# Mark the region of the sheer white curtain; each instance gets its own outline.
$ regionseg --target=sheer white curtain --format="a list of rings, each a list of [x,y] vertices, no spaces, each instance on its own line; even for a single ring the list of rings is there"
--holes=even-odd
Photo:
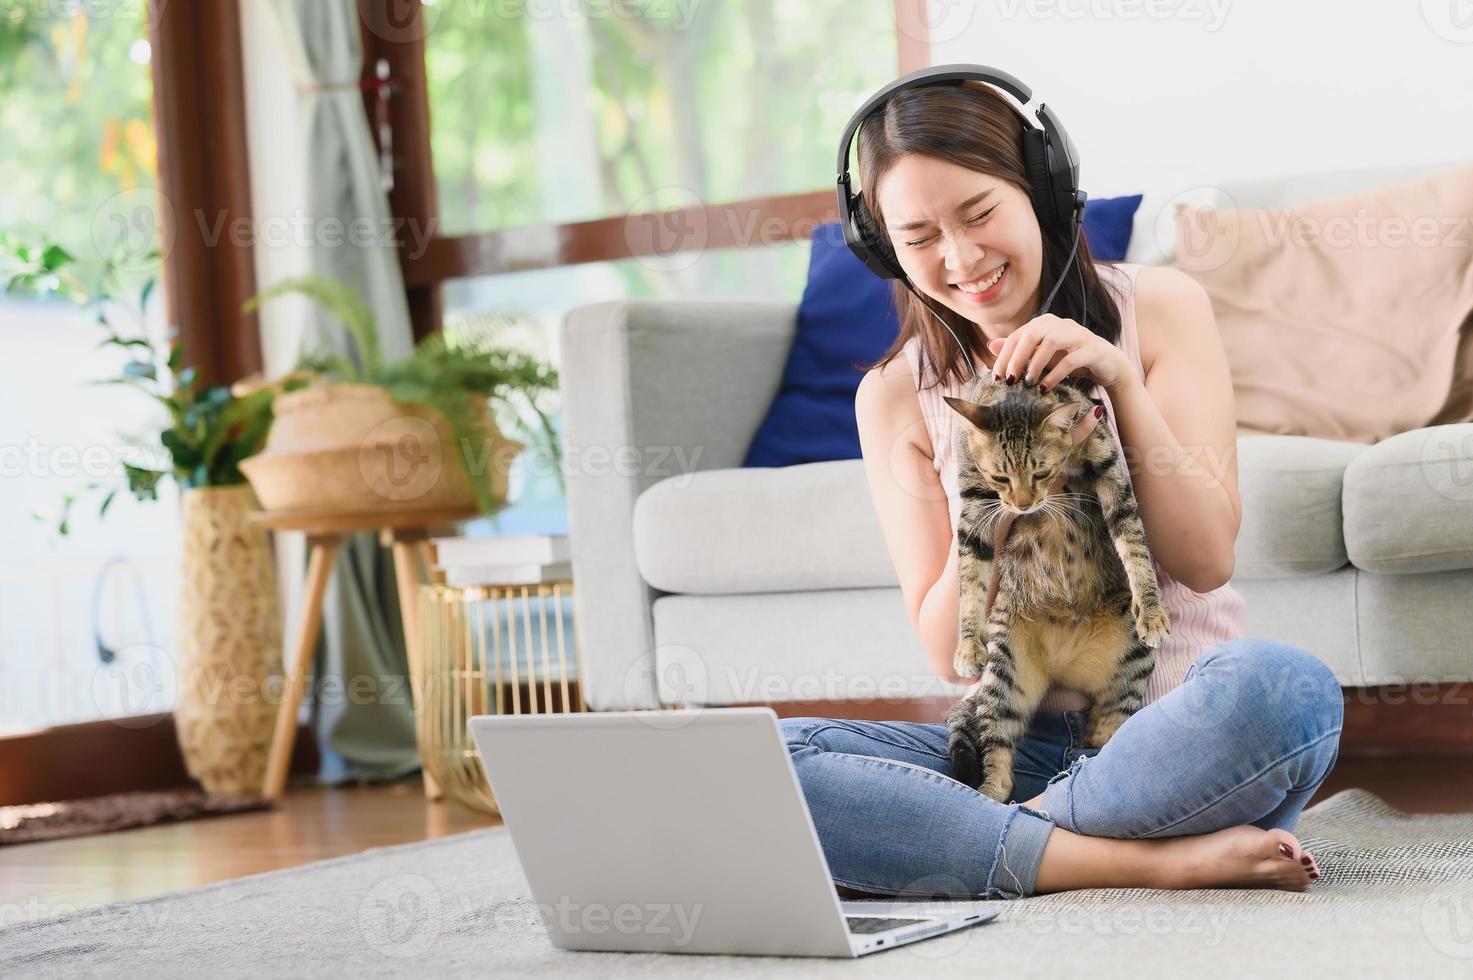
[[[382,189],[378,155],[364,110],[359,84],[362,56],[355,0],[267,0],[267,21],[290,68],[298,98],[297,117],[305,157],[301,163],[306,180],[305,197],[311,271],[332,276],[357,288],[377,315],[382,352],[388,361],[408,355],[412,347],[412,331],[386,197]],[[308,349],[315,343],[331,344],[335,350],[346,350],[341,331],[323,329],[325,318],[319,316],[315,328],[302,338]]]

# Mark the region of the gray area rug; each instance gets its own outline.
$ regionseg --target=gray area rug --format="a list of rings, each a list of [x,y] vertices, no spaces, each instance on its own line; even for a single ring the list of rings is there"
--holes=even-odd
[[[1317,856],[1323,876],[1309,891],[1092,889],[1005,902],[1000,918],[978,927],[852,961],[564,952],[548,944],[508,835],[500,828],[396,847],[0,929],[0,976],[53,977],[102,976],[194,977],[327,976],[789,976],[1059,977],[1130,978],[1161,974],[1203,977],[1294,975],[1473,977],[1473,814],[1408,816],[1363,790],[1352,788],[1305,811],[1294,833]]]

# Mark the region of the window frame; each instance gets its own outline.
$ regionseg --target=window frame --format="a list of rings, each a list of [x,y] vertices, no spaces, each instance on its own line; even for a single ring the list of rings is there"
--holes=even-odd
[[[258,315],[241,311],[242,304],[256,292],[254,256],[250,243],[225,235],[207,242],[198,216],[229,215],[231,222],[253,222],[246,128],[244,82],[239,0],[216,0],[210,3],[171,3],[166,0],[149,0],[148,11],[153,114],[157,145],[157,188],[165,203],[161,217],[173,226],[162,229],[163,241],[173,243],[163,259],[162,289],[168,323],[178,325],[186,365],[196,367],[201,384],[229,383],[263,370]]]

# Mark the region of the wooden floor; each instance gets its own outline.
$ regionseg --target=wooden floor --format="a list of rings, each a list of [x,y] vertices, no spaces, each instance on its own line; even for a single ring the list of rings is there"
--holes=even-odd
[[[432,838],[495,824],[495,820],[450,803],[426,804],[416,780],[385,787],[293,791],[275,811],[244,814],[70,840],[0,848],[0,926],[102,903],[132,899],[362,851],[368,848]],[[1414,813],[1473,812],[1473,756],[1416,756],[1379,759],[1341,759],[1315,800],[1356,785],[1370,790],[1397,808]]]
[[[1473,813],[1473,755],[1402,755],[1377,758],[1349,758],[1342,756],[1308,805],[1348,788],[1361,787],[1371,791],[1391,805],[1408,813]]]
[[[0,925],[109,902],[128,900],[255,873],[300,865],[382,846],[428,839],[493,825],[500,821],[450,803],[426,803],[417,779],[388,786],[358,788],[293,790],[276,809],[58,841],[0,847]]]

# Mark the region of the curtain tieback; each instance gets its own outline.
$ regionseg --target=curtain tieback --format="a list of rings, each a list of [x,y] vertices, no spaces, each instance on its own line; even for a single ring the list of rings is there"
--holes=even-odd
[[[383,78],[375,78],[350,81],[330,82],[298,86],[297,91],[302,94],[318,94],[323,92],[344,90],[373,91],[381,94],[391,94],[396,87],[391,80]]]

